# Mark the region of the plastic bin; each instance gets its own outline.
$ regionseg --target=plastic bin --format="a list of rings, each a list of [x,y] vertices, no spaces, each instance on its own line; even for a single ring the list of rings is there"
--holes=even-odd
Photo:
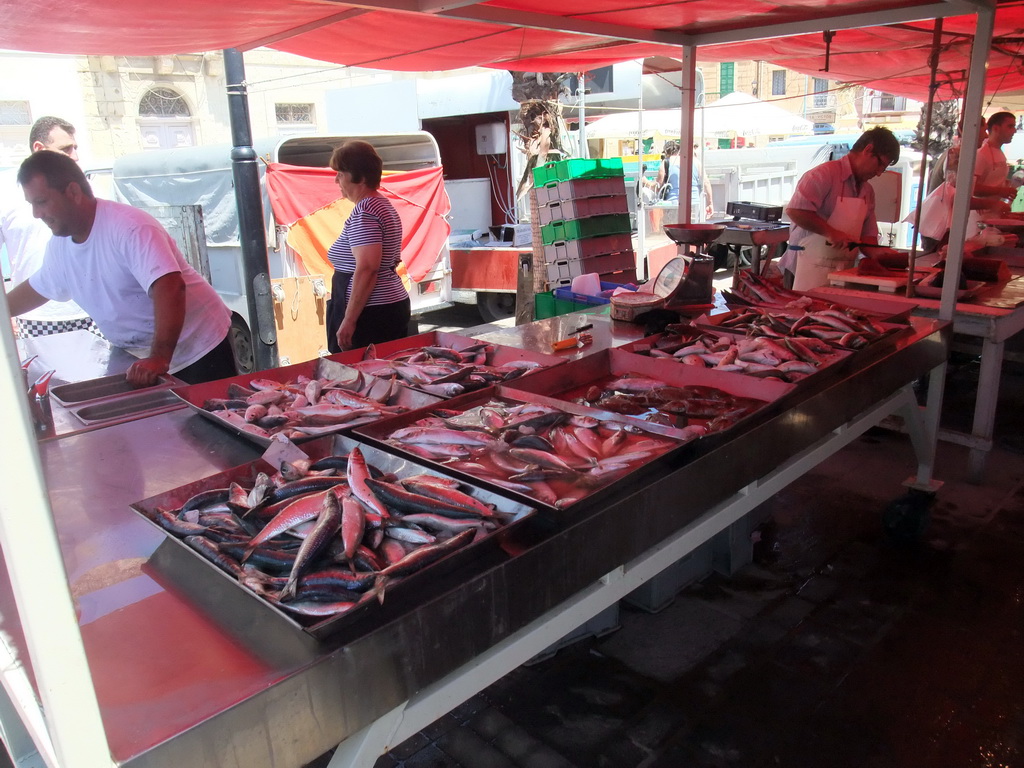
[[[580,178],[598,178],[623,177],[622,158],[590,159],[575,158],[549,163],[534,169],[534,185],[539,188],[544,186],[553,181],[561,181]]]
[[[605,297],[576,293],[572,292],[570,288],[565,287],[555,288],[553,292],[555,299],[574,303],[581,306],[574,307],[574,310],[594,306],[606,304],[610,303],[610,299]],[[600,281],[601,292],[610,291],[622,286],[618,285],[620,284]]]
[[[538,204],[545,205],[554,202],[586,198],[625,194],[626,189],[624,178],[614,177],[607,178],[579,179],[572,179],[564,181],[553,181],[536,189]]]
[[[541,227],[542,240],[545,245],[549,245],[562,241],[630,232],[630,218],[628,213],[596,216],[588,218],[562,221],[556,221]]]
[[[559,242],[544,246],[545,262],[550,264],[559,261],[576,260],[598,256],[606,254],[633,250],[632,239],[630,233],[622,233],[612,235]],[[605,270],[590,270],[600,272]]]
[[[535,319],[539,320],[562,315],[586,308],[591,305],[579,303],[569,300],[558,298],[554,295],[554,290],[535,295]]]
[[[584,198],[569,200],[562,200],[549,203],[539,208],[539,219],[542,226],[561,220],[569,220],[587,218],[595,216],[617,214],[629,214],[625,193],[611,196]]]
[[[635,269],[635,258],[633,250],[604,254],[582,259],[566,259],[546,264],[547,277],[548,281],[553,283],[587,273],[595,273],[599,274],[615,272],[631,269]]]

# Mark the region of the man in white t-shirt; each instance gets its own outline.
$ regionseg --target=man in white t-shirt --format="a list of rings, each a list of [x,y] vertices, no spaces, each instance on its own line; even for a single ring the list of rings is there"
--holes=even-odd
[[[0,243],[6,246],[11,268],[11,285],[16,286],[25,280],[41,266],[46,246],[52,235],[48,227],[34,217],[17,182],[15,169],[0,174]],[[96,330],[86,311],[73,302],[55,302],[51,301],[15,320],[20,337],[42,336],[82,329]],[[66,120],[51,116],[44,116],[35,121],[30,130],[29,143],[32,153],[45,149],[61,152],[78,161],[74,126]]]
[[[988,136],[977,152],[975,166],[975,181],[974,194],[978,196],[1011,199],[1017,191],[1009,182],[1009,166],[1001,147],[1011,141],[1016,131],[1016,119],[1011,112],[998,112],[990,117],[987,122]]]
[[[90,314],[108,341],[140,358],[127,371],[128,380],[137,385],[152,385],[160,375],[170,372],[190,384],[236,375],[228,334],[231,314],[213,288],[185,261],[172,238],[151,215],[127,205],[96,199],[81,169],[71,158],[58,152],[40,151],[24,160],[17,175],[34,215],[45,223],[53,233],[40,269],[7,295],[12,315],[19,315],[43,303],[46,299],[75,300]]]

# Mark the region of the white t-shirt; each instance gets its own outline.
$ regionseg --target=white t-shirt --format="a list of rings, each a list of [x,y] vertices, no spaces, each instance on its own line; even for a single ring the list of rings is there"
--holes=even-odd
[[[145,212],[123,204],[97,199],[96,217],[86,242],[77,245],[70,237],[53,237],[48,244],[42,268],[29,279],[33,288],[47,298],[62,300],[73,298],[92,318],[106,338],[116,346],[124,348],[139,357],[146,357],[152,344],[155,327],[154,306],[147,292],[156,279],[173,272],[180,272],[186,287],[184,323],[169,370],[173,373],[197,361],[225,339],[230,325],[230,312],[215,291],[185,260],[174,241],[158,222]]]
[[[46,246],[52,236],[50,229],[40,220],[33,217],[30,204],[26,201],[21,187],[16,181],[17,171],[11,170],[0,174],[0,241],[6,248],[11,267],[11,287],[18,285],[37,271],[42,264]],[[74,302],[50,302],[21,315],[22,319],[54,322],[75,320],[87,317],[86,312]]]
[[[1000,148],[993,146],[986,140],[977,152],[975,166],[975,176],[977,183],[990,186],[1003,186],[1008,185],[1009,169],[1007,161],[1004,154]]]

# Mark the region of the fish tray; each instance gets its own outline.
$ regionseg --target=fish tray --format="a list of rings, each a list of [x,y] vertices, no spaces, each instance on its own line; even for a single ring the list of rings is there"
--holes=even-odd
[[[798,310],[769,308],[756,306],[732,308],[728,311],[699,317],[693,321],[694,325],[706,327],[717,331],[746,334],[750,328],[750,323],[745,323],[738,325],[726,325],[730,320],[750,309],[767,309],[770,314],[782,318],[799,319],[804,313]],[[873,347],[896,336],[909,329],[909,325],[902,321],[894,322],[879,319],[875,316],[870,319],[883,333],[869,340],[867,347]],[[794,336],[799,339],[804,335],[799,333]]]
[[[683,364],[678,358],[657,357],[651,356],[651,350],[657,347],[659,342],[677,340],[693,343],[699,338],[709,336],[719,340],[730,341],[734,344],[746,338],[745,334],[724,328],[713,330],[691,324],[657,334],[623,345],[618,349],[657,360],[663,360],[668,363]],[[821,355],[822,361],[816,372],[832,366],[848,358],[853,352],[831,348],[831,352]],[[728,371],[727,373],[744,376],[755,376],[743,371]],[[714,365],[707,365],[707,369],[714,369]],[[699,370],[702,366],[693,366]],[[764,378],[762,375],[755,378]]]
[[[88,402],[138,394],[143,391],[152,391],[156,389],[166,389],[184,384],[180,379],[168,374],[160,376],[157,383],[148,387],[140,387],[130,384],[125,373],[83,381],[63,384],[49,388],[49,393],[53,400],[65,407],[69,408]]]
[[[441,331],[432,331],[401,339],[373,345],[372,353],[369,347],[346,351],[328,356],[326,359],[353,366],[367,359],[368,355],[377,359],[393,359],[405,353],[412,353],[430,346],[446,347],[459,351],[478,345],[485,344],[490,348],[485,357],[485,364],[489,366],[501,366],[513,361],[525,361],[537,363],[540,367],[520,375],[525,377],[539,370],[559,364],[564,361],[559,357],[484,341],[470,337]],[[414,384],[406,383],[406,387],[417,389]]]
[[[354,437],[385,450],[424,464],[451,476],[535,507],[546,522],[559,524],[565,521],[567,511],[572,511],[582,504],[589,505],[636,481],[639,473],[646,473],[667,462],[674,465],[685,460],[686,441],[679,439],[669,427],[634,421],[620,415],[572,403],[558,401],[528,392],[516,391],[507,386],[498,386],[489,389],[468,393],[437,406],[430,406],[411,412],[390,417],[377,423],[364,425],[353,432]],[[528,494],[493,483],[469,470],[464,470],[445,462],[421,457],[401,445],[389,442],[389,436],[399,429],[411,426],[419,420],[432,415],[440,408],[447,412],[464,413],[495,400],[513,406],[526,403],[537,404],[572,415],[595,417],[598,421],[634,425],[634,430],[640,436],[665,439],[665,449],[659,453],[630,465],[624,474],[611,477],[606,483],[595,483],[588,492],[575,502],[559,507]]]
[[[711,434],[727,433],[753,423],[754,418],[771,403],[781,399],[795,389],[795,385],[775,379],[762,379],[693,366],[667,365],[657,359],[613,348],[600,351],[588,356],[567,362],[565,366],[540,373],[528,380],[508,389],[513,396],[524,396],[528,393],[547,398],[563,407],[567,404],[576,404],[571,393],[583,390],[591,383],[612,376],[618,377],[628,374],[657,379],[672,387],[698,386],[713,387],[734,396],[761,401],[765,405],[726,428]],[[692,439],[689,433],[675,427],[661,426],[661,433],[683,439]],[[615,413],[616,417],[647,426],[654,426],[640,417]],[[600,405],[580,406],[599,410]]]
[[[233,481],[250,488],[259,472],[272,470],[260,459],[137,502],[129,506],[164,534],[164,539],[150,559],[147,570],[155,571],[164,586],[181,592],[245,644],[267,659],[293,661],[316,648],[315,642],[304,642],[302,638],[323,641],[359,623],[388,616],[395,611],[388,604],[405,607],[433,597],[437,590],[452,581],[464,582],[466,577],[509,557],[519,546],[511,540],[515,531],[536,512],[534,508],[468,482],[460,489],[501,513],[508,522],[409,575],[389,580],[382,603],[372,599],[345,613],[322,619],[294,616],[241,585],[235,578],[205,559],[180,539],[164,530],[154,519],[157,508],[175,509],[200,491],[227,487]],[[375,448],[345,436],[333,435],[302,446],[310,459],[346,454],[358,446],[369,464],[401,478],[419,474],[442,475],[430,467]]]
[[[110,425],[127,421],[144,416],[153,415],[184,407],[183,403],[171,390],[164,388],[144,390],[136,394],[96,401],[68,409],[82,422],[88,426],[99,425]]]
[[[341,379],[350,379],[358,376],[358,371],[325,357],[288,366],[245,374],[204,383],[173,388],[171,392],[196,413],[248,441],[265,448],[270,446],[272,439],[245,431],[218,417],[202,406],[208,399],[225,397],[230,383],[246,386],[254,379],[268,379],[283,383],[295,381],[300,375],[315,378],[327,377]],[[442,399],[401,385],[386,404],[404,406],[410,409],[415,409]],[[320,434],[291,439],[295,443],[303,443],[324,436]],[[356,425],[339,424],[336,431],[343,432]],[[374,377],[363,374],[365,378],[373,381]]]

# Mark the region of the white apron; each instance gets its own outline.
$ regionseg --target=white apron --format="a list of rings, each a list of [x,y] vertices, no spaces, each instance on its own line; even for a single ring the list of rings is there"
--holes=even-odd
[[[828,273],[853,267],[857,252],[833,247],[827,243],[825,237],[820,235],[809,235],[798,244],[803,249],[798,252],[793,286],[794,290],[805,291],[825,285],[828,281]],[[868,210],[866,202],[860,197],[840,197],[837,202],[835,208],[827,221],[830,226],[859,239]]]

